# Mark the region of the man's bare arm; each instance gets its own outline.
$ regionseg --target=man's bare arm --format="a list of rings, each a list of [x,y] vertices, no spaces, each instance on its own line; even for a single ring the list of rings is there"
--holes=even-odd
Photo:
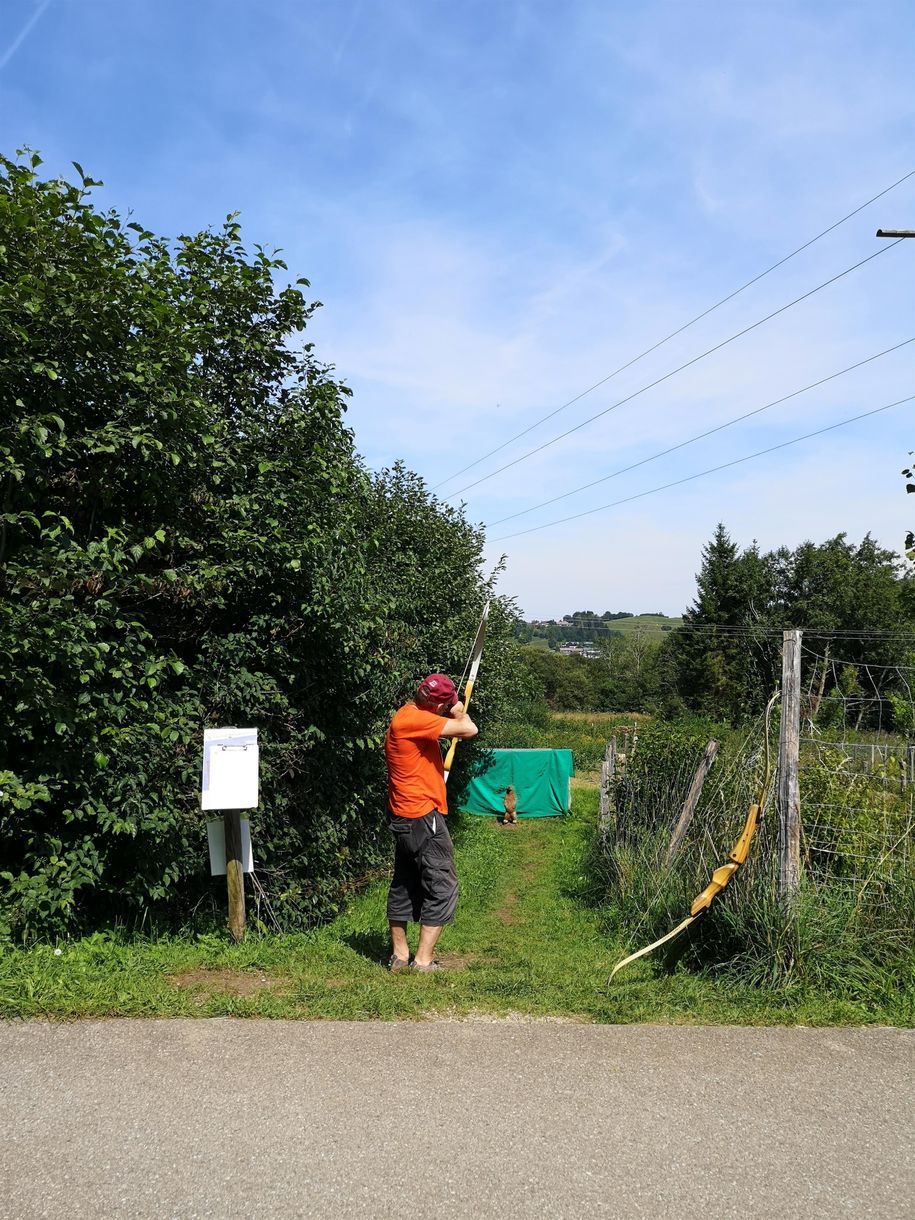
[[[477,736],[478,728],[465,711],[463,703],[457,703],[450,711],[450,718],[444,726],[441,734],[442,738],[456,738],[465,739]]]

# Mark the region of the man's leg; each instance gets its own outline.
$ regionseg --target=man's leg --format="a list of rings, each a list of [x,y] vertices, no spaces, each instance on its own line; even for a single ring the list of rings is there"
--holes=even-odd
[[[407,934],[408,921],[419,921],[421,898],[421,888],[413,841],[415,826],[413,820],[391,816],[388,823],[395,840],[395,853],[393,875],[388,895],[387,912],[392,948],[392,955],[396,962],[406,964],[410,956]]]
[[[434,948],[442,931],[442,925],[432,925],[422,924],[420,930],[420,937],[418,947],[414,959],[416,965],[421,967],[426,966],[432,961]]]
[[[455,872],[453,846],[444,816],[438,810],[422,819],[429,833],[420,856],[420,874],[422,883],[423,901],[420,917],[420,937],[414,960],[416,967],[425,968],[432,962],[434,949],[444,927],[453,921],[459,893],[459,886]]]
[[[393,955],[396,959],[401,960],[405,962],[409,960],[409,947],[407,939],[407,923],[398,921],[390,921],[389,925],[390,929]]]

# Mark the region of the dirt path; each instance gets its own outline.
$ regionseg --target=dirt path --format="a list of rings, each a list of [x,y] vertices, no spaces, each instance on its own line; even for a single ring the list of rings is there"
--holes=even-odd
[[[488,891],[466,894],[463,923],[453,933],[463,950],[476,953],[472,979],[481,1000],[488,1005],[496,993],[514,995],[523,1010],[587,1019],[596,993],[605,982],[614,951],[601,931],[599,913],[583,901],[585,857],[591,839],[593,793],[576,793],[577,813],[570,819],[527,819],[512,827],[492,823],[484,829],[492,844],[497,863]],[[442,937],[446,947],[452,938],[450,932]],[[472,872],[473,859],[467,860],[468,871]]]

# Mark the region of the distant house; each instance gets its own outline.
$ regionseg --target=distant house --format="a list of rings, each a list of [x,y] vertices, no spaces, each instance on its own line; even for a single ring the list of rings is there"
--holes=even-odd
[[[559,652],[564,655],[578,655],[592,659],[600,657],[600,649],[591,641],[584,641],[580,643],[567,643],[559,645]]]

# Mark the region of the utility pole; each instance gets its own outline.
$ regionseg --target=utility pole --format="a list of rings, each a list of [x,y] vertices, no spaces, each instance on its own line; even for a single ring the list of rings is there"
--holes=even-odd
[[[915,230],[890,230],[878,229],[876,232],[876,237],[881,238],[892,238],[896,239],[903,238],[915,238]]]

